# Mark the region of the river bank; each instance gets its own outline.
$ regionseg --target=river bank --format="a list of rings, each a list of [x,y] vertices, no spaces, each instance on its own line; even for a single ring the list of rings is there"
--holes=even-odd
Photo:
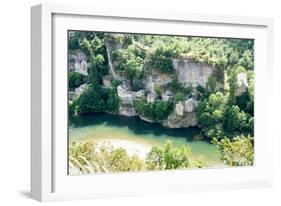
[[[122,149],[126,150],[127,154],[130,156],[137,156],[142,159],[145,160],[146,156],[149,152],[151,150],[152,146],[146,143],[142,143],[134,141],[118,139],[105,139],[103,140],[94,140],[94,142],[96,145],[98,149],[103,146],[110,147],[111,147],[114,149],[122,148]]]

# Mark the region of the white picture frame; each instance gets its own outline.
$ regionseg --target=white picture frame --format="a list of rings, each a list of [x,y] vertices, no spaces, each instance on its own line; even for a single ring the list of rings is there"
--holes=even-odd
[[[269,119],[270,115],[267,110],[271,105],[272,77],[274,76],[272,54],[273,48],[272,35],[273,23],[272,19],[266,18],[211,15],[180,13],[163,13],[159,12],[126,10],[53,4],[41,4],[31,8],[31,72],[31,92],[32,96],[31,104],[31,197],[37,200],[46,201],[106,197],[147,194],[184,192],[195,191],[210,191],[216,189],[236,189],[250,187],[267,187],[272,186],[273,174],[273,135],[270,130]],[[99,30],[121,32],[172,34],[203,36],[250,38],[255,39],[255,160],[255,165],[252,167],[216,169],[186,170],[93,175],[69,176],[66,171],[67,163],[67,141],[65,137],[67,129],[65,90],[67,86],[66,77],[67,70],[66,33],[67,29],[80,30]],[[267,94],[267,98],[263,98],[262,94]],[[65,69],[55,69],[59,67],[65,67]]]

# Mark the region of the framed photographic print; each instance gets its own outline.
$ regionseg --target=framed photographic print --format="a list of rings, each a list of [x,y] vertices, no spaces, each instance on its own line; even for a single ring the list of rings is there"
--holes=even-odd
[[[269,124],[270,92],[272,71],[272,20],[267,18],[239,17],[136,11],[130,11],[48,4],[43,4],[31,8],[32,36],[32,111],[31,192],[34,199],[43,201],[160,193],[199,191],[219,189],[272,186],[272,144],[273,138]]]

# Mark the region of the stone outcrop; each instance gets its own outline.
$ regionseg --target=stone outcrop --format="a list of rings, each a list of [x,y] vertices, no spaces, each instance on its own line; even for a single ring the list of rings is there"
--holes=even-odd
[[[209,76],[213,73],[214,69],[214,68],[210,66],[205,63],[198,62],[188,59],[172,59],[172,62],[173,66],[177,73],[178,80],[182,83],[188,85],[197,86],[198,84],[205,87],[207,83],[208,79]]]
[[[119,108],[119,115],[132,117],[133,116],[138,116],[138,115],[135,110],[134,107],[126,105],[120,105]]]
[[[148,118],[144,117],[140,115],[139,114],[140,119],[147,122],[151,123],[155,123],[156,122]]]
[[[185,128],[190,127],[197,126],[198,122],[197,117],[195,112],[192,112],[184,114],[184,116],[179,116],[174,112],[163,122],[163,126],[171,128]]]

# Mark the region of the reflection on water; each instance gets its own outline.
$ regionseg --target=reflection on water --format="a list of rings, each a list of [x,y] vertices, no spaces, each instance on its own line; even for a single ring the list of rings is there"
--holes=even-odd
[[[174,129],[166,128],[159,124],[155,123],[148,123],[136,117],[127,117],[105,114],[95,114],[93,115],[81,116],[70,120],[69,125],[69,141],[91,140],[106,139],[122,139],[151,144],[151,145],[164,143],[169,138],[176,145],[180,145],[185,144],[191,147],[193,155],[205,155],[209,159],[215,162],[219,162],[219,154],[216,146],[206,141],[194,141],[193,138],[195,135],[199,135],[201,130],[197,127],[189,128]]]

